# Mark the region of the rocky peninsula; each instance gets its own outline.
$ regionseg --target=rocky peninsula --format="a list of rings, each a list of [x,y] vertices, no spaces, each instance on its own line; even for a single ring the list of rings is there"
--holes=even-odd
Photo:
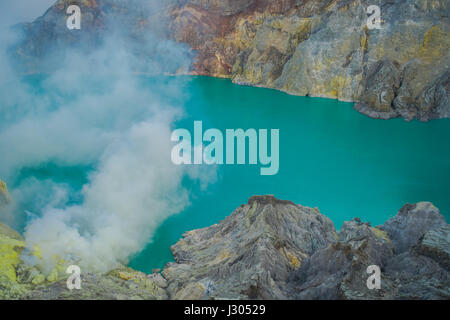
[[[229,78],[235,83],[276,89],[295,95],[330,98],[354,102],[357,110],[371,117],[385,119],[401,117],[407,120],[418,119],[423,121],[450,117],[449,88],[450,66],[449,5],[447,0],[401,0],[395,1],[367,0],[231,0],[170,0],[147,15],[138,1],[131,6],[128,1],[104,0],[59,0],[42,16],[33,22],[17,26],[24,37],[11,51],[24,73],[46,72],[51,65],[46,58],[56,60],[55,49],[66,49],[82,45],[92,49],[110,32],[108,21],[115,21],[130,40],[135,39],[134,49],[142,60],[151,54],[143,44],[146,35],[150,33],[188,45],[195,56],[187,73]],[[83,28],[76,32],[65,27],[66,11],[68,4],[78,4],[83,14]],[[381,29],[369,29],[367,9],[369,5],[378,5],[381,15]]]
[[[316,208],[309,208],[268,195],[251,197],[247,204],[242,205],[224,220],[210,227],[187,232],[171,249],[175,260],[153,274],[146,274],[123,266],[104,274],[82,273],[82,290],[67,290],[63,264],[49,274],[44,274],[37,265],[31,267],[22,260],[25,245],[22,236],[5,225],[0,224],[0,299],[7,299],[450,299],[450,227],[433,203],[423,202],[403,206],[397,214],[382,225],[374,227],[358,218],[345,222],[338,232],[332,222]],[[368,276],[366,270],[369,265],[378,265],[381,270],[381,289],[369,290],[366,284]]]

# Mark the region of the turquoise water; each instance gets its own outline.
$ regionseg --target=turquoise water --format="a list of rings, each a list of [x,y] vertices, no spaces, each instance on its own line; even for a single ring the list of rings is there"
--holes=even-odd
[[[351,104],[328,99],[291,96],[274,90],[234,85],[228,80],[203,77],[187,77],[182,79],[185,96],[173,98],[185,100],[186,116],[175,124],[173,129],[184,128],[193,131],[193,120],[203,120],[203,131],[209,128],[228,129],[280,129],[280,161],[278,174],[274,176],[260,176],[260,165],[219,165],[217,182],[202,190],[199,185],[186,180],[185,185],[191,192],[191,205],[184,211],[167,219],[159,228],[145,249],[130,262],[131,267],[147,272],[155,268],[160,268],[173,259],[169,247],[177,242],[185,231],[212,225],[229,215],[252,195],[269,194],[307,206],[317,207],[335,223],[336,228],[340,228],[343,221],[358,217],[375,225],[380,224],[393,215],[407,202],[432,201],[449,220],[450,212],[449,182],[450,178],[450,119],[439,120],[426,123],[415,121],[407,123],[399,118],[387,121],[371,119],[355,111]],[[82,202],[80,190],[88,180],[88,174],[95,169],[95,163],[89,166],[62,167],[53,163],[47,163],[35,168],[23,168],[14,181],[9,182],[12,189],[32,176],[40,180],[50,179],[60,183],[67,183],[72,190],[69,201],[73,203]],[[46,196],[34,195],[19,203],[21,209],[38,212]],[[143,90],[155,90],[155,80],[160,83],[167,79],[142,78]]]
[[[399,119],[386,121],[371,119],[354,111],[352,104],[327,99],[291,96],[274,90],[234,85],[228,80],[199,77],[194,77],[188,85],[190,96],[187,106],[188,116],[177,124],[177,128],[185,128],[193,131],[193,120],[203,120],[203,130],[210,128],[227,129],[244,128],[280,128],[280,172],[274,176],[260,176],[259,165],[227,165],[219,167],[219,180],[204,192],[192,185],[193,198],[191,206],[183,212],[166,220],[160,227],[147,247],[129,263],[131,267],[147,272],[160,267],[173,259],[169,249],[186,231],[215,224],[229,215],[252,195],[269,194],[304,205],[318,208],[334,222],[338,230],[344,221],[357,217],[376,225],[393,216],[406,202],[432,201],[448,219],[450,212],[449,182],[450,178],[450,119],[422,123],[417,121],[409,122]]]

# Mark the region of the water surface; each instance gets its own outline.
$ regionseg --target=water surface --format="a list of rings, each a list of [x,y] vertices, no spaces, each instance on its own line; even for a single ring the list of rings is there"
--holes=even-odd
[[[448,219],[450,212],[449,182],[450,178],[450,118],[424,123],[417,121],[409,122],[399,119],[393,119],[388,121],[371,119],[355,111],[351,104],[328,99],[291,96],[274,90],[234,85],[228,80],[203,77],[193,77],[188,85],[189,100],[186,106],[188,116],[176,124],[176,128],[185,128],[193,131],[193,120],[203,120],[203,130],[210,128],[226,129],[247,128],[264,129],[280,128],[280,172],[274,176],[260,176],[260,165],[225,165],[219,167],[219,180],[203,192],[196,186],[192,186],[193,197],[191,206],[181,213],[166,220],[160,227],[147,247],[131,261],[130,266],[149,273],[154,268],[159,268],[173,259],[169,248],[188,230],[209,226],[222,220],[252,195],[269,194],[307,206],[318,207],[322,213],[330,217],[338,230],[344,221],[357,217],[376,225],[395,215],[404,204],[422,201],[432,201]]]
[[[409,122],[399,119],[387,120],[375,120],[360,114],[352,108],[352,104],[327,99],[291,96],[274,90],[234,85],[229,80],[204,77],[183,77],[185,97],[174,95],[173,100],[184,100],[185,117],[174,124],[174,128],[185,128],[192,131],[194,119],[203,121],[203,129],[219,128],[224,134],[226,129],[280,129],[280,163],[278,174],[273,176],[260,176],[260,165],[224,165],[218,167],[218,181],[204,189],[187,179],[185,183],[191,194],[191,205],[182,212],[169,218],[159,227],[146,248],[129,263],[131,267],[147,272],[155,268],[160,268],[173,259],[169,246],[177,242],[185,231],[212,225],[225,218],[253,195],[272,194],[279,198],[289,200],[306,206],[317,207],[334,222],[338,230],[344,221],[357,217],[376,225],[395,215],[404,204],[422,201],[433,201],[449,222],[450,208],[449,186],[450,176],[450,119],[437,120],[426,123],[415,121]],[[88,177],[95,169],[95,164],[82,166],[66,167],[51,162],[32,168],[23,168],[9,184],[12,190],[22,183],[27,184],[34,179],[66,183],[71,191],[68,204],[82,202],[81,187],[89,181]],[[43,192],[16,200],[21,211],[38,212],[47,204],[43,202],[49,198]],[[168,78],[142,78],[142,90],[155,90],[155,82],[173,81]],[[39,78],[30,80],[39,93]],[[88,78],[94,88],[102,83]],[[141,120],[137,111],[134,121]],[[102,119],[106,126],[108,119]],[[69,95],[68,100],[76,98]]]

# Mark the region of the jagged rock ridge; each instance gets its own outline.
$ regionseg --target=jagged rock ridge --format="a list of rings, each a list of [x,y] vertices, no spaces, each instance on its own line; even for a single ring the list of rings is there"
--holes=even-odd
[[[310,208],[277,199],[272,196],[255,196],[224,220],[210,227],[187,232],[182,239],[172,247],[175,262],[167,264],[161,273],[146,274],[124,267],[105,274],[86,273],[82,276],[84,289],[80,291],[67,289],[64,275],[60,273],[61,278],[48,276],[35,283],[29,273],[40,271],[31,269],[20,260],[20,254],[23,249],[23,239],[8,228],[0,226],[0,254],[13,258],[8,260],[2,258],[0,278],[0,297],[11,299],[450,299],[450,227],[435,206],[427,202],[405,205],[398,214],[381,226],[373,227],[357,218],[344,223],[340,231],[336,232],[333,223],[316,208]],[[366,283],[368,276],[367,267],[371,265],[378,265],[381,270],[381,289],[368,289]]]
[[[162,272],[169,283],[168,290],[174,300],[192,297],[201,298],[228,298],[285,299],[289,297],[289,292],[284,292],[290,273],[299,268],[305,258],[335,241],[336,235],[334,224],[317,210],[278,200],[270,196],[250,198],[248,204],[240,207],[230,216],[220,223],[211,227],[186,233],[183,239],[171,248],[177,263],[169,264]]]

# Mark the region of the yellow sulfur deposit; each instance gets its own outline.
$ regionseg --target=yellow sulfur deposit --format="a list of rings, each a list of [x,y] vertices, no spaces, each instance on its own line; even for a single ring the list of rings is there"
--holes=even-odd
[[[16,281],[16,268],[20,261],[20,256],[24,247],[24,241],[20,239],[20,235],[15,235],[12,230],[4,225],[0,224],[0,277],[6,277],[10,281]]]

